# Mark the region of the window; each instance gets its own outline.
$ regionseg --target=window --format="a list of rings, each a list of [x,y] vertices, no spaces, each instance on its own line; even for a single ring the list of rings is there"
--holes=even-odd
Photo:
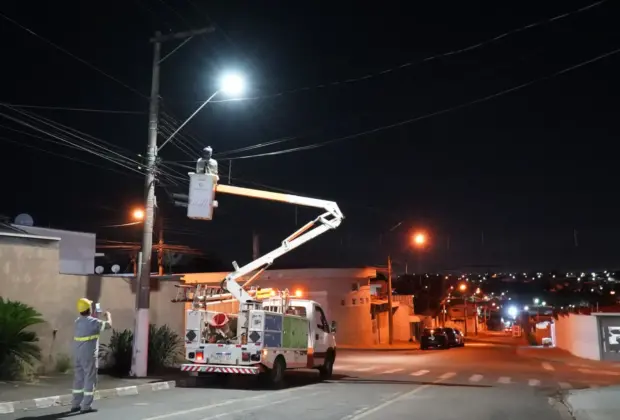
[[[330,332],[329,326],[327,322],[327,320],[323,311],[320,307],[316,306],[315,307],[315,321],[318,328],[326,332]]]

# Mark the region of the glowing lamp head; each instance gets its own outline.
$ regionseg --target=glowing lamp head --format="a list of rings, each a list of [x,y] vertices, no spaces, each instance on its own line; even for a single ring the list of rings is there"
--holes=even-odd
[[[426,238],[425,234],[421,233],[414,234],[413,241],[416,246],[421,246],[425,244],[426,242]]]
[[[135,209],[132,213],[132,215],[133,219],[138,220],[143,220],[145,216],[145,214],[143,210],[141,209]]]
[[[295,297],[299,297],[298,298],[302,297],[303,293],[302,290],[298,289],[296,290],[295,291]]]
[[[467,289],[467,285],[463,284],[462,283],[459,287],[460,292],[461,291],[465,291]]]
[[[508,308],[508,312],[507,310],[509,316],[514,319],[516,318],[518,314],[518,309],[514,306],[512,306]]]
[[[244,93],[245,89],[245,80],[241,75],[232,73],[233,74],[228,74],[222,77],[220,85],[220,90],[228,95],[235,96],[239,96]]]

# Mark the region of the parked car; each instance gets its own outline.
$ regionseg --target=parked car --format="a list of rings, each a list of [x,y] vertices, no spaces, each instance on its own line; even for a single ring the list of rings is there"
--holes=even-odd
[[[462,347],[465,345],[464,341],[464,337],[458,329],[450,328],[443,328],[443,329],[446,334],[448,339],[448,343],[450,347]]]
[[[430,348],[436,348],[449,349],[449,340],[447,335],[444,329],[440,328],[430,329],[427,328],[423,330],[421,338],[421,350],[426,350]]]

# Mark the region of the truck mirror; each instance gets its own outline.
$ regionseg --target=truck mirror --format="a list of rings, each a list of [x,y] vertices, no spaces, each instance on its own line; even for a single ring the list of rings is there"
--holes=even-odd
[[[336,321],[332,321],[331,326],[331,332],[336,332],[336,328],[337,326]]]

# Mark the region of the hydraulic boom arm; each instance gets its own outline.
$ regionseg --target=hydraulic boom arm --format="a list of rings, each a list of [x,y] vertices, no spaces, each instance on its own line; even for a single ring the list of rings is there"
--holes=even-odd
[[[312,239],[330,230],[338,227],[344,218],[338,206],[335,202],[281,193],[271,192],[219,184],[215,187],[217,192],[222,193],[248,197],[288,203],[298,205],[324,209],[325,212],[299,229],[281,242],[281,246],[240,268],[235,261],[233,264],[235,271],[227,275],[222,282],[223,287],[242,303],[248,303],[255,299],[243,288],[259,274],[271,265],[276,259]],[[261,270],[243,285],[238,284],[237,280],[257,270]]]

